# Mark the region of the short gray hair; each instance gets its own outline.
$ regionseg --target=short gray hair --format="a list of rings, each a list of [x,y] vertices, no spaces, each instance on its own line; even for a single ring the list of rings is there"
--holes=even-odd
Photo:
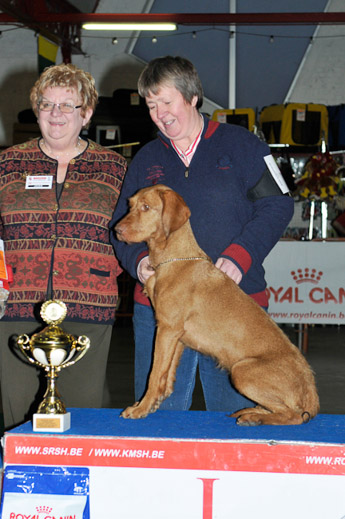
[[[199,109],[203,103],[203,90],[201,82],[196,69],[190,61],[180,56],[166,56],[152,59],[142,72],[138,81],[138,91],[141,97],[147,97],[150,93],[157,94],[160,87],[164,84],[172,84],[182,95],[186,102],[191,103],[194,96],[197,96],[198,101],[195,108]]]

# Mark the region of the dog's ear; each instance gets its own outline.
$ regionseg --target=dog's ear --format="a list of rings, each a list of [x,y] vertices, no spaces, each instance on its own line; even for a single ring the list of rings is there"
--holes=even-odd
[[[172,190],[164,190],[159,193],[161,197],[163,202],[162,217],[163,228],[166,236],[180,228],[183,224],[187,222],[191,214],[190,210],[183,199],[179,194]]]

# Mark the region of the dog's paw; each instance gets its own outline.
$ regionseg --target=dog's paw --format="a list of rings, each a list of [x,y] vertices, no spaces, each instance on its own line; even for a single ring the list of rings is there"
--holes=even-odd
[[[251,413],[254,411],[252,410],[257,408],[244,408],[238,411],[231,413],[233,414],[228,415],[233,418],[240,418],[238,417],[245,415],[243,414]]]
[[[237,418],[236,423],[237,425],[242,426],[257,426],[262,424],[261,420],[256,417],[254,419],[247,416],[241,416]]]
[[[239,411],[235,412],[230,415],[230,417],[236,418],[236,424],[242,426],[254,426],[261,425],[262,423],[260,415],[257,412],[257,408],[246,408]]]
[[[137,402],[131,406],[130,406],[123,410],[120,416],[124,418],[129,418],[134,419],[145,418],[148,414],[153,413],[158,409],[161,403],[164,398],[163,397],[155,398],[149,398],[145,396],[140,402]]]
[[[144,411],[140,409],[140,402],[136,402],[136,403],[131,406],[130,406],[123,410],[120,416],[123,418],[128,419],[128,418],[133,419],[137,419],[146,417],[148,413],[142,412]]]

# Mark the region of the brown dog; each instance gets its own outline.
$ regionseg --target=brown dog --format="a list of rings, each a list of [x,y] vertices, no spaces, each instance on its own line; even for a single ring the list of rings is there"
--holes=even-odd
[[[209,258],[197,244],[189,222],[190,211],[182,198],[167,186],[157,185],[141,190],[129,200],[130,211],[115,227],[118,239],[130,243],[146,241],[149,248],[149,260],[156,273],[148,279],[145,287],[154,307],[158,327],[154,353],[154,359],[147,391],[141,401],[123,411],[122,416],[126,418],[141,418],[158,409],[161,402],[173,392],[176,371],[183,349],[187,346],[216,359],[220,367],[229,370],[232,382],[239,392],[257,403],[256,407],[243,409],[233,414],[238,424],[245,425],[269,424],[273,425],[300,424],[315,416],[320,408],[313,374],[304,357],[260,306],[247,295],[225,274],[215,267]]]

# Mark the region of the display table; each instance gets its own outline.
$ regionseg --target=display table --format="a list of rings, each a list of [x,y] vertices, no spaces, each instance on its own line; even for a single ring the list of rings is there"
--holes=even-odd
[[[345,515],[345,417],[336,415],[319,415],[309,423],[298,426],[275,426],[239,427],[227,414],[199,411],[181,412],[159,411],[141,420],[125,420],[119,417],[119,410],[72,409],[72,428],[64,434],[33,433],[31,424],[27,423],[5,434],[4,441],[3,519],[45,518],[103,519],[110,517],[125,519],[229,519],[233,518],[298,519],[342,519]]]

